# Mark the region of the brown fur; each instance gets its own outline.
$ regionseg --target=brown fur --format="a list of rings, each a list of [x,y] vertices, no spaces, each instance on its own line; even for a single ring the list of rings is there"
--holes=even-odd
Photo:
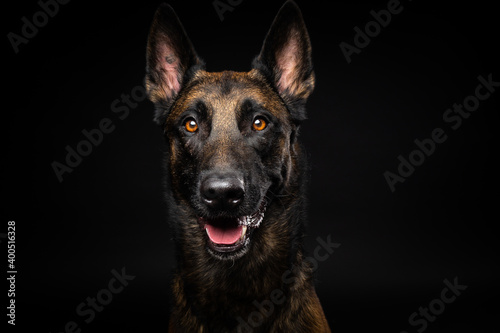
[[[277,16],[251,71],[210,73],[205,70],[171,7],[163,5],[157,11],[149,36],[148,47],[146,85],[150,100],[155,103],[156,111],[155,120],[162,126],[169,149],[165,163],[167,182],[166,196],[169,204],[170,223],[174,234],[178,264],[172,286],[173,300],[169,329],[170,333],[192,332],[207,333],[265,332],[326,333],[330,330],[314,288],[312,267],[305,257],[303,250],[306,164],[301,146],[296,139],[300,123],[306,118],[304,104],[314,87],[310,42],[298,7],[289,0]],[[200,176],[214,170],[221,172],[239,172],[245,175],[245,197],[238,216],[248,216],[258,208],[263,197],[267,205],[264,221],[251,232],[251,244],[238,254],[216,253],[207,249],[207,236],[200,226],[200,216],[211,215],[200,199]],[[253,114],[265,114],[269,123],[269,129],[260,133],[250,130]],[[196,118],[199,128],[195,134],[183,131],[182,122],[186,114]],[[269,311],[259,309],[258,304],[267,304]],[[255,315],[263,318],[255,323]]]

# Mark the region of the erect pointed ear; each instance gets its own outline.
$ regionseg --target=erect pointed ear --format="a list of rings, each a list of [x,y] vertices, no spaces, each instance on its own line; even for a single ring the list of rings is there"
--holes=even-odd
[[[156,104],[156,110],[154,119],[159,125],[163,123],[168,111],[179,92],[190,76],[197,70],[203,68],[203,61],[199,59],[184,29],[172,7],[166,4],[161,4],[155,14],[149,34],[147,46],[147,62],[145,82],[147,92],[150,100]]]
[[[274,20],[270,29],[266,37],[260,54],[254,59],[253,67],[263,73],[275,88],[287,105],[295,120],[299,122],[306,119],[305,107],[305,103],[308,97],[314,89],[314,76],[312,63],[310,39],[300,10],[294,1],[289,0],[282,6]]]

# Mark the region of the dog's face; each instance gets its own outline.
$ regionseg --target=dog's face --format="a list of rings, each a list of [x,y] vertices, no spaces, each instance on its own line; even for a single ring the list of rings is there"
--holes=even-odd
[[[192,227],[194,223],[204,238],[209,252],[219,259],[238,258],[244,255],[251,245],[252,234],[265,220],[265,211],[273,196],[286,186],[291,169],[291,162],[298,125],[305,117],[304,104],[314,85],[309,38],[299,10],[295,4],[289,1],[280,10],[267,36],[260,54],[254,61],[252,70],[245,73],[227,71],[216,73],[205,72],[202,62],[197,56],[178,19],[170,6],[162,5],[157,11],[151,28],[148,44],[146,87],[150,98],[156,105],[155,120],[162,126],[169,146],[168,160],[173,197],[188,210],[192,220],[183,222]]]

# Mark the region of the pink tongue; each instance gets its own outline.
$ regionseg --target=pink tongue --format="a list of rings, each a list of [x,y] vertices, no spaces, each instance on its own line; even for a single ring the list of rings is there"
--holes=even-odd
[[[231,226],[226,225],[222,226],[207,224],[205,226],[207,230],[208,235],[211,241],[217,244],[228,245],[236,243],[240,239],[242,232],[243,227],[241,225]]]

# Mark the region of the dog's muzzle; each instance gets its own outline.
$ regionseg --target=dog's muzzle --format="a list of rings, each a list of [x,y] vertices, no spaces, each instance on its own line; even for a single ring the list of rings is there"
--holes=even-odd
[[[264,218],[265,211],[267,206],[267,201],[262,198],[257,206],[257,210],[249,215],[239,215],[246,195],[243,179],[236,174],[232,173],[220,174],[222,173],[213,173],[205,176],[200,183],[200,198],[205,209],[206,215],[198,218],[200,226],[206,234],[208,247],[211,252],[219,257],[222,255],[227,254],[233,257],[236,252],[242,254],[249,245],[252,232],[260,225]]]

